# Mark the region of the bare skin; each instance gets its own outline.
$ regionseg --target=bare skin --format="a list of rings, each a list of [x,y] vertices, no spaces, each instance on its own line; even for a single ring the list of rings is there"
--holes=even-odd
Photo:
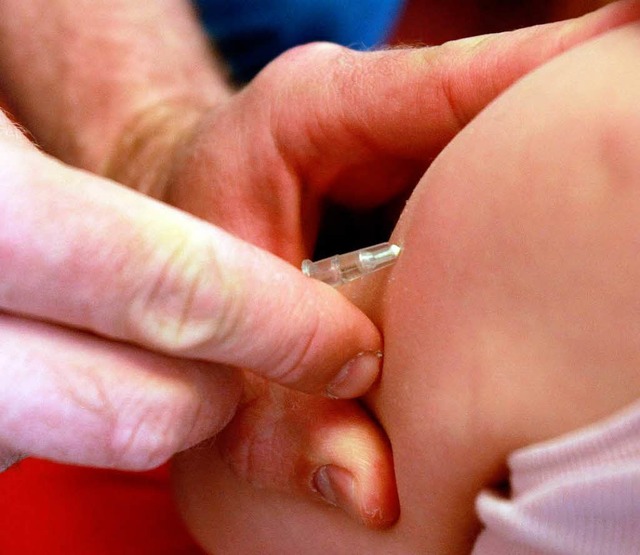
[[[367,390],[379,372],[380,333],[362,313],[331,290],[303,279],[289,263],[200,220],[100,176],[66,165],[36,149],[4,114],[0,114],[0,211],[0,258],[3,270],[0,282],[0,379],[3,383],[0,416],[0,469],[26,454],[63,462],[126,469],[153,468],[177,452],[215,434],[230,420],[242,392],[238,366],[301,391],[348,397]],[[187,3],[178,2],[131,3],[5,2],[0,5],[7,16],[0,21],[2,93],[15,116],[42,148],[71,164],[96,172],[110,166],[117,145],[132,138],[129,123],[152,111],[155,123],[167,124],[166,114],[181,105],[183,118],[171,117],[171,149],[183,144],[185,128],[228,94]],[[145,126],[157,155],[166,137]],[[148,175],[164,177],[170,156]],[[168,33],[155,32],[166,24]]]
[[[566,47],[632,18],[634,4],[563,28],[564,43],[544,38],[556,36],[557,28],[538,29],[513,36],[451,44],[440,49],[357,54],[329,45],[314,45],[287,53],[238,95],[227,89],[185,4],[172,0],[145,5],[114,0],[110,8],[90,2],[2,2],[11,17],[0,22],[3,37],[2,67],[8,103],[42,147],[67,162],[109,176],[225,228],[297,264],[312,242],[323,198],[361,206],[384,202],[405,189],[466,122],[518,77]],[[184,374],[181,360],[163,388],[130,384],[125,364],[121,375],[96,376],[84,369],[113,366],[80,345],[76,328],[92,330],[105,353],[121,346],[114,338],[174,355],[248,368],[238,416],[220,441],[227,461],[244,481],[317,500],[331,477],[340,495],[328,495],[358,521],[373,527],[388,526],[399,514],[389,450],[384,434],[358,404],[308,398],[269,382],[350,398],[364,391],[377,376],[379,358],[349,367],[349,381],[327,385],[353,354],[379,349],[378,334],[370,322],[327,287],[303,280],[295,269],[224,234],[99,180],[100,195],[90,185],[96,179],[64,169],[25,147],[17,157],[6,151],[24,183],[39,170],[60,179],[61,194],[49,185],[33,191],[57,197],[62,208],[75,207],[59,243],[74,246],[63,259],[48,258],[49,244],[36,251],[27,250],[14,266],[11,282],[22,286],[5,310],[63,324],[52,334],[46,324],[26,323],[34,345],[48,345],[37,361],[66,360],[73,344],[84,354],[66,368],[80,368],[77,391],[84,392],[84,379],[98,384],[96,408],[77,434],[80,411],[45,448],[18,426],[4,426],[12,432],[2,439],[10,453],[25,452],[64,461],[131,468],[146,468],[218,430],[229,417],[238,394],[232,371],[227,391],[206,364]],[[151,261],[150,285],[137,287],[144,300],[147,290],[158,296],[159,310],[148,316],[125,312],[140,305],[114,289],[105,308],[94,309],[91,322],[84,322],[86,298],[100,298],[112,272],[112,253],[118,253],[124,276],[131,260],[140,260],[137,228],[146,241],[143,255]],[[18,211],[2,221],[22,220],[28,236],[55,238],[58,228],[44,234],[32,209],[20,220],[21,207],[12,195],[4,207]],[[213,279],[219,267],[229,267],[228,288],[246,279],[240,295],[219,295],[226,289]],[[49,421],[28,404],[12,422]],[[138,328],[110,328],[124,317],[108,311],[119,306]],[[33,297],[33,284],[18,276],[55,276],[34,288],[46,297]],[[64,390],[49,407],[53,415],[64,410],[69,401]],[[213,324],[202,315],[216,312],[217,302],[227,308]],[[350,437],[350,444],[328,442],[327,437]],[[130,403],[130,391],[150,396]],[[196,251],[185,259],[183,240]],[[86,187],[63,187],[77,178]],[[125,214],[149,213],[135,222]],[[396,110],[386,110],[388,98],[394,98]],[[196,310],[185,323],[185,306]],[[50,16],[41,22],[37,15],[45,8]],[[47,207],[46,196],[31,202]],[[50,264],[44,272],[32,260]],[[158,438],[159,445],[136,440]],[[170,35],[155,32],[171,25]],[[129,234],[125,242],[113,229]],[[61,285],[47,298],[54,282]],[[117,246],[104,246],[106,236]],[[59,334],[67,338],[61,350]]]
[[[405,248],[391,273],[354,285],[348,293],[384,330],[386,359],[381,384],[366,400],[391,440],[402,513],[397,525],[381,533],[358,528],[332,508],[246,487],[227,468],[215,448],[196,450],[181,458],[176,479],[182,507],[194,534],[212,552],[279,554],[300,553],[469,554],[479,529],[472,504],[479,491],[505,479],[505,457],[515,449],[575,430],[619,410],[640,396],[640,348],[637,239],[640,234],[639,116],[637,98],[640,91],[640,26],[634,23],[582,45],[528,75],[487,108],[456,137],[431,166],[411,197],[392,239]]]

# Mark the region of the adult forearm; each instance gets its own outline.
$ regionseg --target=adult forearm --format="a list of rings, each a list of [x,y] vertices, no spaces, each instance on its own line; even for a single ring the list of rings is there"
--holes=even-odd
[[[187,0],[151,0],[143,3],[125,0],[0,0],[0,72],[2,87],[15,114],[44,149],[78,166],[104,173],[127,135],[136,136],[141,126],[148,133],[156,126],[188,126],[195,110],[217,103],[228,94],[222,68],[217,65]],[[169,112],[166,106],[176,106],[181,108]]]

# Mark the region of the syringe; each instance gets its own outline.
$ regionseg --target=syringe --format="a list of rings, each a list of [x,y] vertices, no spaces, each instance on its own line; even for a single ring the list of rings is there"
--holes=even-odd
[[[354,280],[391,265],[395,262],[401,251],[401,246],[386,242],[341,255],[337,255],[314,262],[310,260],[304,260],[302,264],[302,272],[306,275],[335,287]]]

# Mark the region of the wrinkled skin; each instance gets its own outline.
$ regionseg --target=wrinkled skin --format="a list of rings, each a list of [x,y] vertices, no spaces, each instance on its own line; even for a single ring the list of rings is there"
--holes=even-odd
[[[228,102],[229,106],[211,114],[212,122],[204,126],[186,150],[178,177],[167,189],[167,198],[178,206],[208,219],[295,262],[300,260],[317,219],[317,199],[325,197],[359,206],[387,201],[405,189],[413,177],[465,123],[519,73],[612,21],[612,12],[566,28],[564,43],[554,39],[559,30],[551,27],[482,40],[473,39],[436,48],[359,54],[327,45],[316,45],[294,50],[272,64],[250,86]],[[245,396],[238,413],[219,441],[221,455],[234,471],[255,486],[299,493],[315,489],[314,470],[326,463],[345,469],[354,477],[352,484],[338,486],[341,507],[371,527],[388,526],[398,515],[387,444],[379,431],[358,406],[310,400],[247,376]],[[333,437],[351,437],[352,446],[333,449]],[[326,117],[326,106],[334,106],[340,117]],[[219,137],[234,137],[232,144],[219,144]],[[390,98],[395,99],[392,113],[384,108]],[[270,129],[270,133],[253,133],[253,129]],[[633,13],[624,8],[616,17]],[[358,450],[368,455],[364,461],[357,454]],[[299,103],[305,110],[289,109]],[[234,199],[223,204],[221,198]]]
[[[386,348],[382,381],[366,401],[391,440],[402,512],[398,524],[383,533],[362,529],[331,508],[247,487],[226,469],[214,447],[182,457],[176,481],[181,505],[194,534],[211,552],[258,553],[469,553],[479,529],[472,506],[478,491],[505,480],[505,457],[514,449],[566,433],[606,416],[635,400],[640,393],[640,347],[637,243],[640,235],[640,131],[637,98],[640,91],[640,25],[634,23],[574,49],[527,76],[485,110],[458,135],[430,167],[413,194],[392,237],[404,249],[396,266],[388,273],[351,286],[347,293],[383,328]]]
[[[244,90],[235,94],[217,80],[193,22],[177,0],[147,5],[134,33],[110,34],[115,13],[120,24],[132,10],[138,18],[138,8],[125,1],[117,11],[107,6],[57,0],[54,22],[79,17],[83,21],[66,25],[74,32],[57,36],[64,24],[40,36],[42,27],[17,24],[14,18],[2,20],[3,32],[30,30],[12,53],[1,57],[10,104],[44,149],[72,164],[100,173],[215,223],[296,263],[310,250],[324,199],[360,207],[383,203],[409,189],[444,145],[502,90],[532,68],[571,45],[631,18],[634,5],[566,27],[540,29],[503,37],[473,39],[441,48],[358,54],[327,45],[313,45],[286,53]],[[357,403],[336,403],[321,398],[312,400],[247,374],[240,411],[219,442],[226,460],[240,477],[255,485],[318,498],[313,479],[319,467],[331,464],[352,473],[356,487],[343,486],[338,502],[350,514],[371,527],[386,526],[398,516],[389,448],[383,433]],[[197,410],[193,396],[215,411],[215,403],[194,386],[181,406],[189,417],[179,429],[197,429],[200,438],[209,413]],[[239,333],[224,348],[227,363],[240,365],[265,350]],[[124,466],[142,468],[195,441],[172,441],[149,460],[144,445],[135,453],[140,459]],[[171,40],[160,40],[155,25],[141,26],[151,12],[166,9],[171,17]],[[375,332],[370,325],[345,309],[347,330],[375,344]],[[171,284],[177,292],[190,291],[155,261],[158,282]],[[327,357],[349,359],[349,342],[343,336]],[[292,293],[279,281],[280,293],[290,300],[303,289],[290,271],[275,266],[297,284]],[[268,310],[259,302],[258,315],[234,320],[258,327]],[[265,281],[271,272],[260,273],[261,255],[245,264]],[[233,243],[227,250],[241,258],[256,252]],[[360,373],[360,389],[376,375],[376,368]],[[201,357],[202,350],[173,349],[169,353]],[[350,437],[348,446],[328,440],[333,437]],[[25,21],[36,21],[41,10],[32,9]],[[317,364],[320,373],[333,370],[335,364]],[[291,384],[300,373],[286,374],[281,381]],[[164,434],[132,434],[137,437],[168,437]],[[84,19],[89,16],[99,21],[92,27]],[[317,361],[318,348],[306,352]],[[273,319],[286,328],[288,318]],[[313,329],[313,318],[308,318],[305,330]],[[201,426],[190,426],[194,413]],[[28,4],[17,2],[13,14]],[[191,303],[205,312],[206,303]],[[229,412],[219,415],[218,427]]]

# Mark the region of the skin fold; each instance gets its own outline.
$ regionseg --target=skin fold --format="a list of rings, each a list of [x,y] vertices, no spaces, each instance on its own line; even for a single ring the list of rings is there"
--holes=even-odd
[[[379,373],[379,334],[370,321],[332,289],[304,279],[294,267],[248,244],[253,243],[297,265],[313,244],[324,201],[329,200],[358,208],[376,206],[406,193],[441,149],[481,110],[516,79],[559,52],[636,16],[638,2],[627,2],[579,21],[456,42],[438,48],[359,53],[327,44],[308,45],[284,54],[242,91],[230,90],[187,2],[163,0],[149,5],[116,0],[96,6],[94,2],[1,0],[8,17],[0,21],[0,70],[6,78],[1,89],[15,116],[45,152],[93,174],[76,171],[22,143],[0,144],[5,178],[7,199],[0,222],[19,222],[21,227],[0,225],[6,257],[2,275],[8,285],[0,305],[14,315],[0,321],[9,339],[18,331],[29,338],[32,382],[17,382],[29,390],[5,388],[2,418],[5,449],[68,462],[123,468],[147,468],[217,432],[236,413],[219,444],[228,465],[247,483],[318,501],[320,494],[369,527],[387,527],[399,516],[391,458],[385,434],[358,403],[338,403],[288,389],[353,397],[367,389]],[[58,422],[46,445],[27,433],[33,422]],[[12,356],[0,361],[1,378],[10,379],[25,367]],[[370,351],[347,368],[350,379],[337,388],[329,383],[354,355]],[[214,224],[218,229],[149,199],[149,195]],[[45,414],[24,399],[49,398]],[[60,388],[57,369],[66,367],[68,388]],[[114,351],[128,362],[112,373]],[[139,193],[94,176],[100,172]],[[138,352],[142,347],[162,353],[155,357]]]
[[[640,26],[632,23],[579,46],[527,75],[478,115],[437,157],[411,196],[392,238],[404,249],[392,270],[353,284],[345,292],[382,328],[385,341],[385,360],[381,382],[365,401],[389,437],[393,452],[401,511],[399,522],[383,532],[361,529],[334,508],[247,486],[230,471],[213,444],[183,455],[176,466],[176,486],[181,508],[194,535],[211,553],[296,553],[469,554],[480,527],[472,507],[479,490],[504,484],[506,456],[515,449],[567,433],[613,413],[635,400],[640,392],[638,324],[640,264],[637,255],[640,217],[639,116],[637,98],[640,87]]]
[[[29,338],[27,356],[18,364],[8,348],[0,362],[1,378],[22,387],[4,389],[2,420],[2,445],[11,461],[17,451],[66,462],[133,469],[148,468],[215,433],[235,414],[218,445],[232,471],[248,484],[318,501],[321,492],[359,522],[374,528],[388,526],[399,516],[390,449],[384,432],[359,403],[307,397],[308,392],[353,397],[365,391],[378,376],[380,337],[372,322],[333,290],[302,278],[295,266],[311,251],[325,200],[365,209],[406,194],[438,153],[483,108],[521,76],[563,50],[636,17],[639,3],[628,1],[579,21],[450,43],[441,47],[358,53],[323,43],[294,49],[276,60],[243,91],[231,91],[187,2],[163,0],[148,5],[117,0],[99,4],[89,1],[2,0],[2,10],[13,15],[0,21],[0,65],[3,99],[42,151],[12,136],[0,144],[5,199],[0,226],[3,266],[0,325],[9,344],[16,335]],[[57,422],[45,445],[30,431],[33,422]],[[360,363],[346,366],[350,378],[339,387],[330,383],[353,357]],[[26,399],[50,398],[45,412]],[[28,362],[30,381],[13,380]],[[58,369],[68,372],[61,384]],[[3,119],[3,129],[16,130]]]

